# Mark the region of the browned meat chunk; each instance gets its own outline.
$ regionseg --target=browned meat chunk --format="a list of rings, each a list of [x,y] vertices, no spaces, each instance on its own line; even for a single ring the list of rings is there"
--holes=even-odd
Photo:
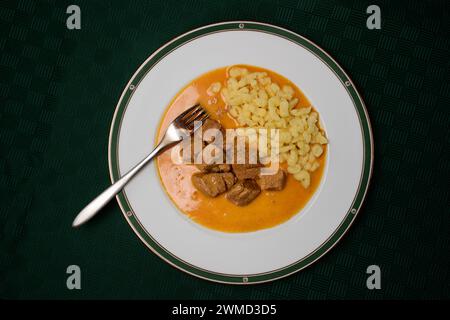
[[[257,179],[259,175],[260,171],[260,167],[263,166],[259,163],[253,163],[257,161],[257,150],[251,149],[247,143],[243,146],[236,142],[238,140],[233,140],[234,145],[225,144],[225,157],[228,163],[232,163],[232,169],[238,179],[238,180],[253,179]]]
[[[215,197],[223,193],[232,187],[235,182],[235,176],[230,172],[225,173],[197,173],[193,174],[191,179],[194,186],[201,192],[211,197]]]
[[[231,166],[228,164],[196,164],[196,167],[203,172],[228,172],[231,170]]]
[[[230,190],[235,183],[236,181],[236,177],[231,173],[225,173],[221,175],[225,183],[227,190]]]
[[[206,136],[205,134],[207,130],[212,129],[216,129],[221,131],[223,135],[221,124],[217,121],[209,118],[203,122],[202,127],[202,140],[206,142],[206,143],[210,143],[214,141],[215,139],[215,135],[211,136],[212,133],[210,133]],[[198,138],[198,133],[197,136]]]
[[[257,164],[232,164],[232,168],[238,180],[253,179],[254,179],[258,178],[260,171],[260,169],[261,165]]]
[[[202,128],[204,132],[209,129],[216,129],[221,130],[222,128],[221,124],[217,121],[213,119],[209,118],[205,120],[202,126]]]
[[[256,181],[251,179],[246,179],[248,180],[239,181],[233,185],[233,187],[227,192],[225,196],[229,201],[238,206],[244,206],[250,203],[260,194],[261,190],[259,186]]]
[[[275,174],[271,175],[260,175],[260,177],[258,181],[260,186],[262,190],[271,190],[280,191],[285,187],[286,179],[286,174],[283,170],[279,169]]]

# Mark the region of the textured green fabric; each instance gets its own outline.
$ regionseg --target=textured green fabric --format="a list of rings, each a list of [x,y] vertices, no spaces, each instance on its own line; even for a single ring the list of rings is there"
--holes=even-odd
[[[381,8],[382,30],[366,29],[366,8],[372,1],[302,0],[278,1],[86,1],[17,1],[0,1],[0,183],[2,202],[0,209],[0,298],[190,298],[313,299],[450,298],[450,204],[449,200],[450,138],[450,66],[449,1],[376,1]],[[189,276],[173,268],[148,251],[134,234],[123,218],[116,202],[111,202],[103,214],[79,230],[70,228],[72,219],[83,206],[109,183],[107,156],[108,132],[114,109],[123,88],[136,69],[151,53],[173,37],[199,26],[227,20],[253,20],[275,24],[306,36],[330,53],[351,76],[364,98],[372,121],[375,144],[375,163],[373,179],[366,201],[354,225],[334,249],[318,262],[301,272],[276,282],[253,286],[234,286],[215,284]],[[372,264],[380,265],[382,274],[382,290],[366,289],[366,267]],[[66,267],[73,264],[80,265],[82,274],[82,290],[66,289]],[[66,29],[66,7],[74,3],[81,7],[82,30]]]

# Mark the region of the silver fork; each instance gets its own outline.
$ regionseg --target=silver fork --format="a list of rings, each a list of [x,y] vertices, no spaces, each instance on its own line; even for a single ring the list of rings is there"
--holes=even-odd
[[[156,156],[168,148],[173,146],[192,134],[198,127],[197,123],[205,121],[209,116],[205,110],[198,104],[183,112],[171,122],[161,140],[151,153],[117,181],[104,191],[91,202],[77,215],[72,224],[73,227],[77,227],[83,224],[89,220],[101,210],[113,197],[117,195],[132,178],[146,165]]]

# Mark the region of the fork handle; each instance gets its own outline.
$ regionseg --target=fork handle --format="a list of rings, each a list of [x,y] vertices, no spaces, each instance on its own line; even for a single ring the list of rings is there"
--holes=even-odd
[[[77,215],[72,224],[73,227],[77,227],[83,224],[89,220],[99,212],[110,200],[116,196],[135,175],[157,155],[168,147],[173,145],[180,141],[167,141],[163,138],[162,140],[149,155],[136,165],[122,177],[105,190],[93,200]]]

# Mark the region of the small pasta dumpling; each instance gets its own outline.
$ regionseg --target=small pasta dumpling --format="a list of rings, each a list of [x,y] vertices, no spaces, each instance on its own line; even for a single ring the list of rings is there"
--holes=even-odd
[[[308,164],[308,157],[306,156],[303,156],[299,157],[299,162],[298,160],[299,164],[301,164],[302,166],[306,165],[307,162]]]
[[[311,107],[309,106],[310,107],[305,107],[293,109],[291,110],[291,114],[295,116],[301,116],[306,115],[311,111]]]
[[[308,162],[308,163],[305,164],[304,169],[308,171],[311,171],[312,164]]]
[[[283,128],[287,128],[287,123],[285,119],[283,118],[279,118],[276,122],[277,128],[281,129]]]
[[[299,153],[302,157],[303,156],[307,155],[310,150],[310,148],[309,144],[302,142],[298,144],[297,144],[299,148]]]
[[[307,171],[313,172],[319,168],[320,166],[319,162],[316,161],[311,164],[310,165],[310,169]]]
[[[264,108],[267,104],[267,100],[266,100],[262,98],[256,97],[258,98],[253,99],[253,102],[259,107]]]
[[[248,82],[252,88],[257,88],[258,84],[257,80],[253,79],[249,80]]]
[[[265,116],[267,112],[266,109],[265,110],[262,106],[261,108],[257,108],[255,111],[255,113],[261,117],[264,117]]]
[[[289,104],[292,109],[295,108],[299,101],[297,98],[295,98],[291,100],[290,99]]]
[[[237,106],[232,106],[229,110],[230,114],[235,118],[237,118],[241,112],[241,108]]]
[[[302,135],[303,135],[303,140],[304,138],[305,143],[309,143],[308,144],[312,141],[311,140],[312,137],[310,133],[305,131]]]
[[[292,98],[294,94],[294,90],[291,86],[287,85],[284,85],[282,89],[283,93],[285,94],[288,99],[291,99]]]
[[[310,183],[310,174],[305,170],[301,170],[301,171],[295,174],[294,173],[294,178],[300,182],[305,189],[309,187]]]
[[[259,78],[258,81],[259,81],[261,85],[266,86],[271,84],[271,79],[268,77],[261,77],[263,78]]]
[[[247,79],[246,78],[242,78],[242,79],[238,81],[238,88],[241,88],[245,87],[248,83]],[[248,91],[248,88],[247,89]]]
[[[327,138],[322,134],[320,132],[316,137],[316,141],[321,144],[327,144],[328,142]]]
[[[321,156],[323,152],[323,149],[321,145],[317,144],[313,145],[311,150],[313,155],[317,158]]]
[[[288,131],[284,129],[280,131],[280,134],[279,139],[281,143],[290,143],[292,138],[292,136],[289,131]]]
[[[289,104],[286,99],[282,99],[280,103],[280,116],[285,118],[289,116]]]
[[[290,152],[288,161],[292,162],[293,163],[297,163],[298,159],[298,153],[297,149],[292,148]]]
[[[293,138],[298,137],[299,137],[299,133],[298,128],[294,127],[295,126],[290,126],[288,130],[289,130],[290,133]]]
[[[267,93],[264,89],[260,89],[258,92],[258,96],[263,99],[268,100],[269,97]]]
[[[209,86],[207,90],[207,94],[210,96],[214,96],[216,94],[220,92],[221,87],[221,83],[219,82],[214,82]]]
[[[277,107],[281,104],[279,103],[281,102],[279,97],[275,96],[272,96],[274,97],[269,98],[268,103],[269,108],[273,107]]]
[[[230,77],[234,77],[234,78],[242,76],[247,74],[248,70],[244,68],[236,67],[232,67],[231,69],[230,67],[228,74],[229,72]]]
[[[230,89],[235,90],[239,89],[238,88],[238,80],[237,82],[236,78],[229,78],[227,81],[227,85]]]
[[[241,87],[238,91],[238,93],[243,94],[247,94],[249,93],[249,89],[246,87]]]
[[[288,173],[295,174],[299,173],[302,169],[302,168],[299,164],[289,165],[289,161],[288,163],[288,167],[287,169]]]
[[[270,88],[274,94],[276,94],[280,91],[280,87],[277,84],[273,83],[270,86]]]
[[[288,146],[284,146],[279,149],[281,153],[286,153],[290,151],[293,147],[292,145],[286,145]]]

